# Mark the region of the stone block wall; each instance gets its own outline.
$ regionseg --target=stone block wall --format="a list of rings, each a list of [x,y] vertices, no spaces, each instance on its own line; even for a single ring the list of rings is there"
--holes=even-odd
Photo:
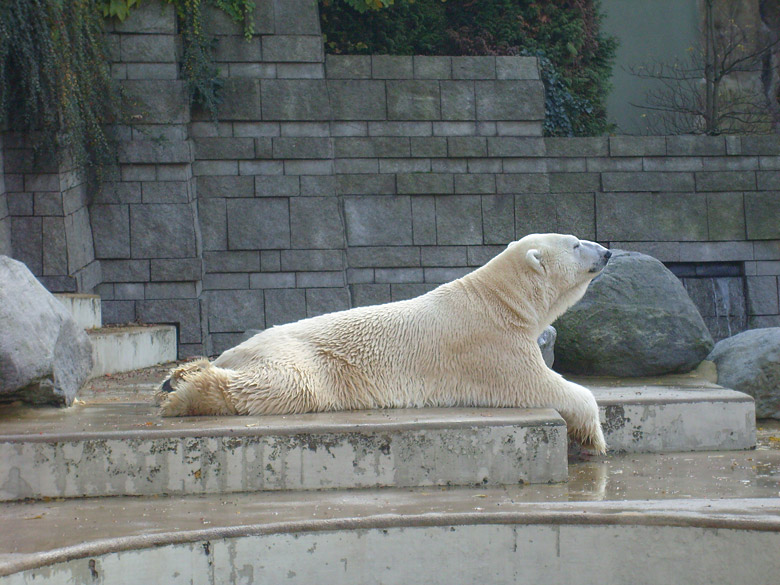
[[[175,16],[171,5],[147,3],[111,33],[113,71],[134,99],[135,126],[119,129],[120,167],[95,196],[89,210],[95,257],[103,270],[95,290],[103,296],[106,322],[144,321],[178,323],[182,356],[218,352],[238,342],[244,332],[344,308],[410,298],[482,265],[510,241],[534,231],[570,232],[615,247],[650,253],[668,264],[683,280],[714,331],[780,325],[778,278],[780,274],[780,140],[776,137],[654,137],[542,138],[543,90],[535,59],[515,57],[324,56],[315,0],[257,0],[255,36],[246,41],[239,26],[217,11],[209,11],[206,25],[218,39],[214,53],[225,83],[218,121],[190,106],[179,71]],[[46,278],[42,248],[44,216],[35,214],[35,187],[9,172],[9,164],[20,157],[5,139],[6,182],[15,256]]]
[[[208,324],[215,352],[237,343],[246,328],[261,328],[356,305],[408,298],[464,273],[497,251],[491,245],[509,241],[514,234],[512,195],[505,196],[516,182],[534,182],[541,177],[514,173],[509,161],[506,175],[501,166],[513,144],[541,154],[544,147],[541,135],[543,89],[533,58],[373,57],[327,56],[324,72],[300,68],[291,72],[307,78],[280,78],[291,73],[274,62],[270,78],[230,80],[231,100],[220,111],[219,125],[204,122],[191,125],[204,253],[204,296],[208,302]],[[245,96],[256,96],[256,111],[250,113]]]
[[[101,280],[100,264],[95,258],[89,214],[86,183],[81,173],[65,155],[60,163],[52,157],[36,153],[29,138],[13,133],[6,133],[3,138],[4,178],[7,206],[10,217],[10,247],[14,257],[24,262],[49,290],[65,291],[92,290]]]
[[[116,23],[114,33],[109,35],[113,63],[112,73],[120,81],[129,97],[135,122],[132,128],[117,128],[119,141],[118,164],[113,176],[103,183],[90,208],[96,255],[101,261],[104,276],[96,291],[102,298],[104,323],[144,322],[177,324],[181,356],[209,353],[208,336],[204,328],[202,298],[202,248],[193,171],[194,146],[189,137],[189,124],[192,117],[186,83],[179,75],[179,44],[174,7],[168,4],[151,4],[135,12],[124,23]]]
[[[612,247],[640,251],[656,257],[665,263],[680,277],[705,318],[713,336],[719,339],[746,329],[780,325],[778,314],[778,276],[780,272],[780,195],[777,190],[780,165],[780,136],[700,136],[648,137],[616,136],[607,138],[567,139],[545,139],[551,193],[583,190],[592,208],[592,226],[595,239]],[[528,227],[537,232],[551,226],[552,209]],[[537,201],[533,209],[543,209]]]

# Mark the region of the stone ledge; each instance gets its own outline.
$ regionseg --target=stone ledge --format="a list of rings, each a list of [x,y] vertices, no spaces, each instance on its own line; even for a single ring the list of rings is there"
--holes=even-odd
[[[754,448],[756,441],[754,401],[749,395],[721,387],[693,375],[639,379],[621,379],[581,378],[575,381],[588,387],[593,391],[602,412],[606,443],[611,451],[641,452],[646,453],[670,451],[698,451]]]
[[[70,411],[57,411],[26,425],[24,421],[6,421],[0,436],[0,459],[8,473],[20,475],[18,482],[2,482],[0,500],[24,498],[129,495],[230,493],[248,491],[453,485],[494,485],[564,481],[567,475],[565,422],[550,409],[424,409],[371,411],[259,417],[199,417],[161,419],[152,404],[105,404],[79,407],[78,417]]]

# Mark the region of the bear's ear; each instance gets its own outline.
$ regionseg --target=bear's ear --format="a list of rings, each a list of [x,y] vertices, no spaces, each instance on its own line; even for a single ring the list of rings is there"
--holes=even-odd
[[[526,254],[526,261],[531,268],[538,272],[542,272],[543,269],[541,261],[541,252],[537,249],[529,249]]]

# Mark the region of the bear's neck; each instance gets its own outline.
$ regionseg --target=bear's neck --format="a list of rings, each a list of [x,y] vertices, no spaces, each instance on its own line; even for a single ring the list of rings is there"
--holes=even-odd
[[[482,306],[483,312],[487,315],[499,326],[525,333],[531,338],[539,337],[535,331],[542,331],[546,326],[541,323],[546,321],[546,314],[549,309],[549,301],[539,285],[534,283],[527,295],[519,295],[515,285],[517,281],[513,278],[505,279],[497,279],[488,271],[479,269],[454,282],[462,286],[472,300]]]
[[[484,266],[456,281],[462,285],[472,299],[482,304],[486,313],[492,316],[497,323],[516,330],[521,330],[534,340],[550,325],[569,308],[582,298],[588,286],[588,281],[562,291],[556,290],[540,275],[532,271],[520,271],[509,262],[498,271],[504,278],[498,278],[494,269],[485,270]]]

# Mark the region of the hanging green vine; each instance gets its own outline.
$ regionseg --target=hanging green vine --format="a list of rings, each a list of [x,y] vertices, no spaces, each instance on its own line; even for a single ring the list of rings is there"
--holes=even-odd
[[[0,4],[0,128],[22,132],[37,137],[38,154],[68,154],[77,165],[88,168],[98,167],[111,159],[113,152],[103,127],[104,122],[118,119],[119,105],[116,85],[111,78],[104,40],[103,20],[91,0],[3,0]]]
[[[163,0],[176,8],[183,48],[181,67],[182,74],[187,83],[192,102],[201,105],[215,117],[220,100],[219,91],[223,83],[213,62],[213,39],[205,34],[202,23],[202,8],[205,1],[229,15],[234,22],[242,23],[244,36],[250,40],[254,32],[253,12],[255,8],[255,0]],[[95,0],[104,17],[117,17],[120,21],[128,17],[132,9],[140,5],[141,0]]]
[[[104,25],[106,16],[125,20],[141,0],[1,0],[0,5],[0,131],[13,130],[34,138],[38,156],[69,156],[76,165],[88,171],[88,176],[114,160],[115,148],[106,133],[106,124],[123,122],[121,93],[118,85],[111,77]],[[221,84],[212,57],[212,41],[202,27],[202,6],[205,1],[227,13],[234,21],[243,23],[244,35],[250,39],[254,31],[254,0],[163,0],[175,6],[183,39],[182,74],[188,84],[191,99],[215,115],[219,99],[218,91]]]

